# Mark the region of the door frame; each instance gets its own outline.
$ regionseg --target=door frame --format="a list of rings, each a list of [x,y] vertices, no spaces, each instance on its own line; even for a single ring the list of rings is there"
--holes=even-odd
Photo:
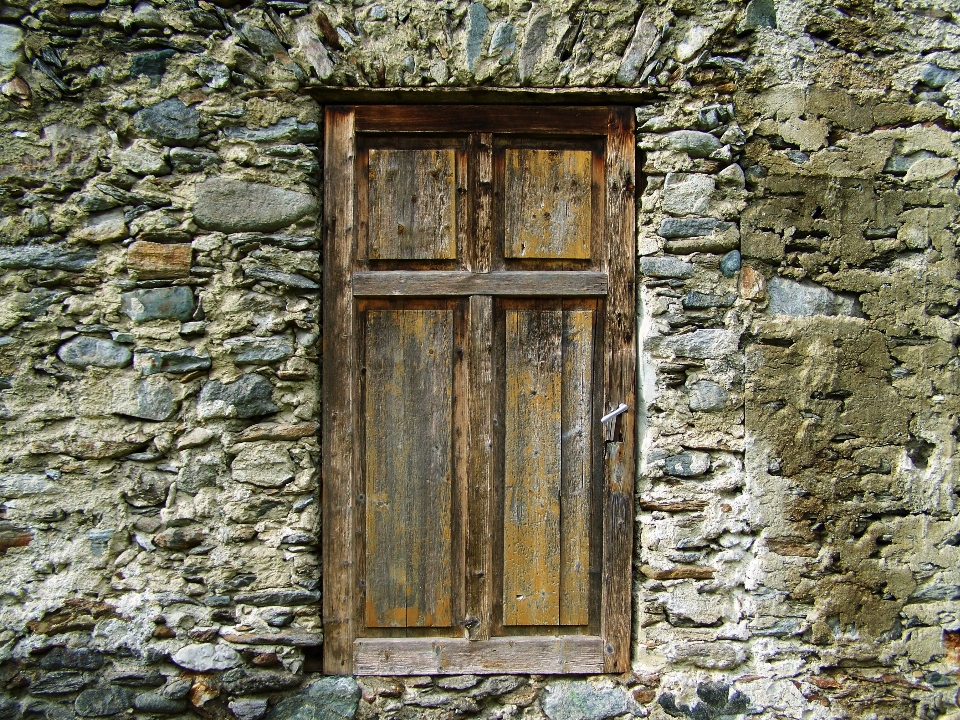
[[[322,515],[324,671],[329,674],[584,673],[621,672],[629,668],[630,648],[636,426],[635,221],[636,154],[633,107],[622,106],[539,107],[535,106],[388,106],[358,105],[325,108],[323,303],[323,482]],[[356,362],[356,298],[363,294],[354,278],[357,245],[356,160],[358,133],[386,131],[492,133],[507,126],[514,132],[605,136],[604,228],[607,254],[600,261],[606,277],[603,360],[604,412],[624,403],[631,409],[603,427],[602,551],[599,635],[471,637],[468,615],[464,624],[465,638],[361,638],[356,587],[359,583],[358,538],[362,528],[359,454],[357,447],[360,388]],[[481,161],[472,192],[479,192],[480,232],[492,233],[489,209],[489,170]],[[468,608],[472,592],[477,602],[489,603],[491,564],[488,557],[479,582],[466,588]],[[480,314],[480,323],[490,322],[490,303],[472,295],[469,308]],[[492,482],[492,460],[479,454],[473,469]],[[487,371],[481,358],[467,358],[477,383]],[[477,441],[491,429],[470,425]],[[482,274],[491,268],[475,267]]]

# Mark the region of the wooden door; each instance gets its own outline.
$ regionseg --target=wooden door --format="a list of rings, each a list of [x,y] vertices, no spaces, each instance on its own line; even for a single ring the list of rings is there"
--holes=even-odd
[[[633,508],[635,371],[634,262],[634,117],[630,108],[355,106],[326,109],[324,289],[323,592],[325,672],[336,674],[573,673],[620,672],[629,666],[630,602]],[[623,402],[630,410],[605,424],[599,418]]]

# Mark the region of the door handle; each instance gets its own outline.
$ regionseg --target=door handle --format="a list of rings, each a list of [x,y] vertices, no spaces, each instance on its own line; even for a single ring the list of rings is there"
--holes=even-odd
[[[609,413],[601,417],[600,422],[605,423],[611,420],[624,413],[628,411],[628,407],[625,403],[621,403],[617,408],[613,410]]]

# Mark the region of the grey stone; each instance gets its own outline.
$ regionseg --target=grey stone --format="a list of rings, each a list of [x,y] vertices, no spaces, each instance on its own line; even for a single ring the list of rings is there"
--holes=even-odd
[[[709,208],[712,196],[716,189],[715,179],[707,175],[701,174],[671,173],[665,177],[662,195],[662,208],[665,212],[676,215],[684,215],[702,213]]]
[[[882,171],[894,174],[905,174],[913,165],[921,160],[938,157],[933,153],[925,150],[922,150],[906,155],[891,155],[887,160]]]
[[[676,662],[687,662],[697,667],[705,669],[731,669],[740,665],[746,660],[746,653],[742,647],[734,643],[721,641],[706,642],[701,641],[693,642],[679,642],[668,645],[663,651],[668,658]]]
[[[5,24],[0,24],[0,81],[4,81],[11,77],[17,65],[24,60],[21,48],[23,37],[23,32],[20,28]]]
[[[178,700],[167,697],[160,693],[154,692],[140,693],[134,698],[133,707],[137,710],[145,712],[167,714],[172,714],[185,712],[188,708],[188,703],[184,700]]]
[[[172,679],[164,685],[160,692],[166,697],[179,700],[185,698],[189,693],[192,687],[192,682],[188,679]]]
[[[166,500],[168,488],[172,483],[172,477],[170,473],[155,471],[143,471],[135,467],[128,472],[128,482],[122,494],[127,503],[136,508],[142,508],[162,506]]]
[[[604,720],[640,709],[635,702],[621,687],[599,688],[587,681],[577,680],[561,680],[548,685],[542,703],[543,710],[551,720]]]
[[[148,348],[135,350],[134,357],[134,367],[138,369],[143,376],[147,376],[163,372],[178,374],[183,374],[199,370],[210,369],[212,362],[210,355],[201,355],[191,348],[174,351],[160,351]]]
[[[920,73],[920,78],[924,83],[930,87],[938,89],[960,78],[960,71],[946,69],[932,63],[928,63],[923,66]]]
[[[907,604],[950,601],[960,600],[960,585],[941,583],[937,583],[918,589],[911,594],[907,601]]]
[[[860,316],[859,303],[855,297],[835,294],[826,287],[807,281],[799,282],[776,276],[767,281],[767,291],[769,302],[766,312],[773,314],[801,317],[820,315],[829,316]]]
[[[473,689],[469,693],[470,697],[476,700],[480,700],[491,697],[499,697],[515,690],[525,683],[523,678],[511,675],[498,675],[485,678],[481,684]]]
[[[173,319],[185,321],[191,317],[195,309],[195,302],[193,292],[188,286],[171,287],[137,290],[121,294],[121,310],[136,324],[158,319]]]
[[[480,679],[477,675],[454,675],[456,676],[443,677],[436,679],[437,686],[443,689],[454,690],[464,690],[469,689],[475,686],[479,683]]]
[[[223,89],[229,85],[231,74],[229,67],[222,63],[210,59],[206,59],[198,65],[196,71],[198,75],[208,85],[214,89]]]
[[[687,451],[665,458],[664,472],[668,475],[682,477],[696,477],[704,474],[709,471],[711,461],[708,453],[696,451]]]
[[[738,336],[729,331],[720,329],[702,329],[679,335],[659,336],[649,339],[646,346],[655,354],[661,354],[665,351],[671,352],[674,356],[695,359],[714,359],[721,358],[736,352],[738,348]]]
[[[78,272],[83,270],[93,264],[98,256],[96,248],[67,249],[62,246],[56,245],[45,246],[39,245],[29,245],[14,247],[0,247],[0,268],[59,270]]]
[[[202,452],[186,451],[181,454],[182,464],[177,477],[177,488],[194,495],[201,487],[211,487],[216,486],[218,478],[226,474],[226,465],[222,454],[213,452]]]
[[[166,145],[178,145],[193,146],[199,138],[199,109],[189,107],[178,99],[169,99],[138,111],[134,116],[134,127],[137,132],[157,140]]]
[[[166,64],[169,59],[178,53],[174,50],[168,48],[159,50],[135,54],[131,57],[130,74],[133,77],[144,75],[151,78],[152,84],[156,85],[159,80],[164,74],[166,70]]]
[[[725,409],[729,401],[729,393],[721,386],[711,381],[702,380],[693,384],[689,389],[689,406],[691,410],[708,412]]]
[[[737,28],[739,32],[743,32],[763,27],[777,28],[777,22],[776,10],[774,0],[749,0],[744,17]]]
[[[38,666],[45,670],[57,670],[66,669],[96,671],[104,665],[104,659],[102,653],[84,648],[73,648],[55,647],[42,658]]]
[[[245,336],[228,339],[224,342],[224,346],[234,357],[235,362],[259,365],[264,365],[284,360],[293,355],[294,349],[290,340],[283,336],[261,337]]]
[[[666,144],[671,149],[686,153],[693,157],[707,157],[722,147],[721,142],[711,134],[692,130],[676,130],[665,135]]]
[[[268,701],[265,699],[240,699],[236,700],[232,700],[227,704],[230,710],[238,720],[260,720],[265,715],[268,708]]]
[[[192,150],[187,148],[175,147],[170,150],[170,160],[175,170],[180,171],[195,171],[218,164],[222,162],[221,158],[216,153],[207,151],[197,150]]]
[[[263,670],[246,670],[242,668],[238,668],[225,674],[222,679],[222,686],[231,696],[263,693],[284,690],[299,686],[303,681],[303,677],[294,673]]]
[[[90,544],[90,550],[92,555],[96,557],[102,556],[106,551],[110,541],[115,533],[115,529],[95,529],[87,531],[87,537]]]
[[[294,479],[297,469],[290,456],[286,445],[269,442],[245,443],[231,463],[231,476],[234,481],[269,488],[281,487]]]
[[[294,606],[314,604],[321,600],[320,593],[303,590],[287,589],[274,589],[234,594],[233,599],[235,603],[253,605],[258,607],[275,606]]]
[[[468,8],[466,51],[467,65],[470,72],[474,70],[475,63],[481,52],[483,40],[489,28],[490,24],[485,7],[479,2],[472,2]]]
[[[650,18],[649,8],[645,8],[638,20],[633,36],[625,52],[620,64],[617,76],[617,80],[621,85],[628,86],[634,85],[639,79],[642,83],[641,71],[660,44],[660,32]]]
[[[225,384],[215,380],[206,383],[201,391],[197,406],[198,415],[202,419],[221,417],[234,418],[247,418],[274,413],[279,409],[272,401],[272,387],[269,381],[261,375],[251,373],[243,375],[236,381]]]
[[[8,696],[0,696],[0,720],[16,720],[21,717],[21,704]]]
[[[118,414],[159,422],[170,419],[175,413],[178,407],[173,388],[169,381],[161,377],[152,377],[136,383],[133,395],[127,401],[120,404],[117,409]]]
[[[541,11],[532,17],[528,23],[520,53],[518,68],[521,83],[527,83],[532,78],[547,38],[547,33],[551,16],[550,11]]]
[[[269,142],[286,141],[298,143],[315,143],[319,138],[319,128],[316,122],[300,123],[294,116],[282,119],[273,125],[259,129],[254,129],[243,127],[229,127],[224,129],[224,134],[226,138],[260,142]]]
[[[739,250],[732,250],[725,254],[721,260],[719,267],[722,275],[729,278],[734,276],[740,270],[742,258]]]
[[[240,35],[251,45],[255,47],[265,57],[278,57],[286,54],[286,50],[281,42],[272,32],[251,23],[243,23],[240,29]]]
[[[74,709],[79,717],[103,717],[119,713],[131,707],[133,702],[133,694],[127,688],[106,686],[88,689],[81,692],[74,702]]]
[[[305,290],[317,290],[321,287],[318,283],[300,274],[284,272],[268,266],[255,266],[244,270],[247,277],[264,280],[275,283],[282,286]]]
[[[270,185],[218,178],[207,180],[199,186],[194,212],[194,220],[201,227],[225,232],[266,231],[278,230],[317,210],[317,201],[312,195],[279,188]]]
[[[185,551],[198,546],[205,540],[206,536],[205,532],[199,527],[174,527],[163,531],[153,537],[153,543],[157,546],[167,550],[176,551]]]
[[[14,499],[26,496],[45,494],[54,492],[57,488],[48,475],[39,473],[12,474],[0,475],[0,499]]]
[[[319,700],[326,704],[327,709],[345,718],[351,718],[355,716],[361,693],[359,686],[354,678],[350,676],[343,676],[337,677],[329,676],[313,682],[304,689],[304,693],[307,697]]]
[[[687,238],[708,235],[714,232],[723,232],[735,227],[735,223],[722,221],[712,218],[666,218],[661,221],[658,233],[663,238]]]
[[[693,276],[694,272],[694,266],[690,263],[671,257],[642,257],[639,264],[642,273],[648,277],[669,278],[688,278]]]
[[[496,25],[492,34],[489,49],[491,55],[500,55],[500,65],[506,65],[512,58],[516,48],[516,33],[514,25],[510,22],[502,21]]]
[[[226,645],[207,643],[188,645],[182,648],[171,657],[172,661],[181,667],[198,672],[209,672],[215,670],[225,670],[233,668],[243,663],[241,656],[232,648]]]
[[[57,354],[61,361],[74,367],[85,368],[91,366],[110,368],[122,367],[129,364],[132,354],[129,349],[111,340],[84,336],[77,336],[68,341],[58,349]]]
[[[736,301],[736,293],[726,293],[722,295],[710,294],[690,290],[682,299],[682,304],[685,309],[703,309],[721,307],[731,307]]]
[[[90,684],[91,680],[88,675],[74,670],[64,670],[45,673],[30,685],[30,695],[53,695],[77,692]]]
[[[164,676],[156,671],[134,666],[115,667],[103,676],[103,680],[109,684],[132,687],[158,687],[164,684],[165,680]]]

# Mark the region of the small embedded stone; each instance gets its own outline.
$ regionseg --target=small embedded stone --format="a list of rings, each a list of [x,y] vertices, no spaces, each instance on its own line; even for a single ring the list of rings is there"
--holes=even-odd
[[[186,712],[188,705],[186,701],[169,698],[162,694],[157,692],[148,692],[139,694],[134,698],[133,707],[137,710],[145,712],[167,714],[173,714]]]
[[[777,22],[776,10],[774,0],[750,0],[747,6],[745,14],[743,19],[737,27],[738,32],[745,32],[762,27],[777,28]]]
[[[175,244],[168,244],[140,241],[132,244],[128,250],[127,261],[127,267],[138,279],[160,279],[189,277],[192,258],[192,249],[190,244],[181,243]]]
[[[285,445],[267,442],[258,442],[243,445],[231,464],[231,476],[234,481],[269,488],[281,487],[294,479],[297,469],[290,456]]]
[[[265,699],[238,699],[229,701],[228,707],[238,720],[260,720],[266,714],[268,707],[268,701]]]
[[[720,270],[722,275],[729,278],[734,276],[740,269],[741,265],[741,254],[739,250],[732,250],[724,255],[720,262]]]
[[[57,352],[57,357],[66,364],[74,367],[83,368],[92,366],[108,368],[116,368],[128,365],[132,356],[131,350],[111,340],[86,336],[77,336],[60,347]]]
[[[132,396],[125,398],[118,406],[116,412],[119,414],[158,422],[170,419],[176,412],[178,405],[172,385],[165,379],[157,376],[135,383]]]
[[[85,690],[75,699],[74,708],[79,717],[103,717],[113,715],[124,711],[131,707],[133,702],[133,694],[127,688],[108,686],[92,688]]]
[[[720,329],[701,329],[679,335],[651,337],[647,342],[647,346],[654,355],[662,355],[666,350],[677,357],[699,359],[715,359],[724,357],[738,351],[738,336],[729,331]]]
[[[175,147],[170,150],[170,160],[175,171],[184,172],[190,172],[195,171],[221,163],[222,161],[218,154],[214,152],[199,150],[193,150],[181,147]]]
[[[521,48],[518,67],[521,84],[526,84],[531,80],[539,60],[545,44],[552,15],[550,11],[546,10],[538,13],[529,21]]]
[[[76,272],[84,270],[96,261],[98,251],[94,248],[69,249],[61,245],[27,245],[29,246],[0,247],[0,268],[60,270]]]
[[[235,363],[244,364],[265,365],[285,360],[293,355],[294,349],[290,340],[284,336],[261,337],[247,336],[241,336],[224,341],[224,347],[233,355]]]
[[[710,412],[725,409],[729,402],[729,393],[721,386],[709,380],[702,380],[693,384],[689,389],[688,401],[690,409],[694,411]]]
[[[630,86],[636,83],[644,67],[660,44],[660,31],[652,20],[650,10],[646,7],[637,22],[633,36],[621,60],[617,75],[617,82],[624,86]]]
[[[664,183],[661,202],[663,211],[674,215],[683,215],[703,213],[710,207],[711,199],[716,189],[715,179],[707,175],[695,173],[691,174],[671,172],[667,174]]]
[[[316,122],[300,123],[294,116],[282,119],[273,125],[264,128],[230,127],[224,129],[224,136],[228,138],[256,142],[271,142],[286,141],[296,143],[315,143],[319,137],[319,128]]]
[[[121,309],[135,324],[160,319],[173,319],[185,321],[191,317],[195,309],[195,302],[193,292],[189,287],[179,286],[175,287],[135,290],[121,294]]]
[[[316,290],[320,289],[320,285],[316,282],[300,274],[284,272],[268,266],[254,266],[245,270],[245,276],[275,283],[282,286],[305,290]]]
[[[712,218],[666,218],[661,221],[658,233],[663,238],[687,238],[708,235],[714,232],[723,232],[735,227],[734,223],[722,221]]]
[[[682,298],[682,304],[685,309],[702,309],[726,307],[730,307],[736,302],[736,295],[733,293],[726,293],[722,295],[710,294],[691,290]]]
[[[265,184],[218,178],[211,178],[200,185],[194,209],[194,220],[201,227],[225,232],[268,231],[278,230],[317,210],[317,201],[312,195],[279,188]]]
[[[213,380],[206,383],[201,391],[197,405],[198,416],[202,419],[221,417],[230,418],[247,418],[274,413],[279,409],[272,401],[272,387],[269,381],[261,375],[250,373],[242,376],[236,381],[229,383],[223,383]]]
[[[927,63],[922,68],[920,74],[920,80],[932,88],[939,89],[952,82],[960,78],[960,71],[947,69],[941,67],[932,63]]]
[[[234,649],[226,645],[205,643],[185,646],[171,657],[172,661],[183,668],[203,673],[218,670],[227,670],[242,664],[242,658]]]
[[[133,118],[135,131],[155,139],[166,145],[177,145],[192,146],[199,138],[199,110],[188,106],[178,99],[169,99],[138,111]]]
[[[807,317],[816,315],[833,316],[843,315],[850,316],[859,316],[858,302],[855,297],[836,294],[825,287],[809,281],[799,282],[777,276],[770,279],[766,285],[766,291],[769,298],[767,313],[797,317]]]
[[[691,263],[670,257],[642,257],[640,260],[640,269],[643,274],[649,277],[666,278],[688,278],[693,276],[694,272],[694,267]]]
[[[141,75],[145,75],[151,78],[155,82],[159,80],[164,74],[166,70],[166,64],[169,59],[177,54],[174,50],[167,48],[164,49],[135,54],[131,57],[130,74],[133,78]]]
[[[473,72],[475,64],[481,53],[483,40],[490,24],[486,9],[481,2],[473,2],[468,6],[467,17],[466,57],[468,69]]]
[[[599,687],[585,680],[559,680],[547,685],[546,692],[542,702],[543,710],[551,720],[605,720],[626,714],[639,709],[632,697],[621,686]]]
[[[90,684],[92,678],[84,673],[74,670],[62,670],[44,673],[30,685],[30,694],[35,695],[56,695],[77,692]]]
[[[153,543],[157,546],[167,550],[176,551],[181,551],[188,550],[201,544],[204,540],[206,535],[201,528],[193,527],[182,528],[177,527],[168,529],[158,534],[153,537]]]
[[[707,157],[722,147],[722,143],[715,137],[708,133],[692,130],[678,130],[665,134],[666,145],[671,149],[688,154],[693,157]]]
[[[174,351],[159,351],[148,348],[135,350],[134,357],[134,367],[138,369],[143,376],[147,376],[163,372],[177,374],[184,374],[195,371],[209,369],[213,363],[209,355],[202,355],[191,349],[186,349]]]
[[[687,451],[665,458],[664,471],[668,475],[680,477],[696,477],[704,474],[709,471],[711,462],[709,453],[694,451]]]

